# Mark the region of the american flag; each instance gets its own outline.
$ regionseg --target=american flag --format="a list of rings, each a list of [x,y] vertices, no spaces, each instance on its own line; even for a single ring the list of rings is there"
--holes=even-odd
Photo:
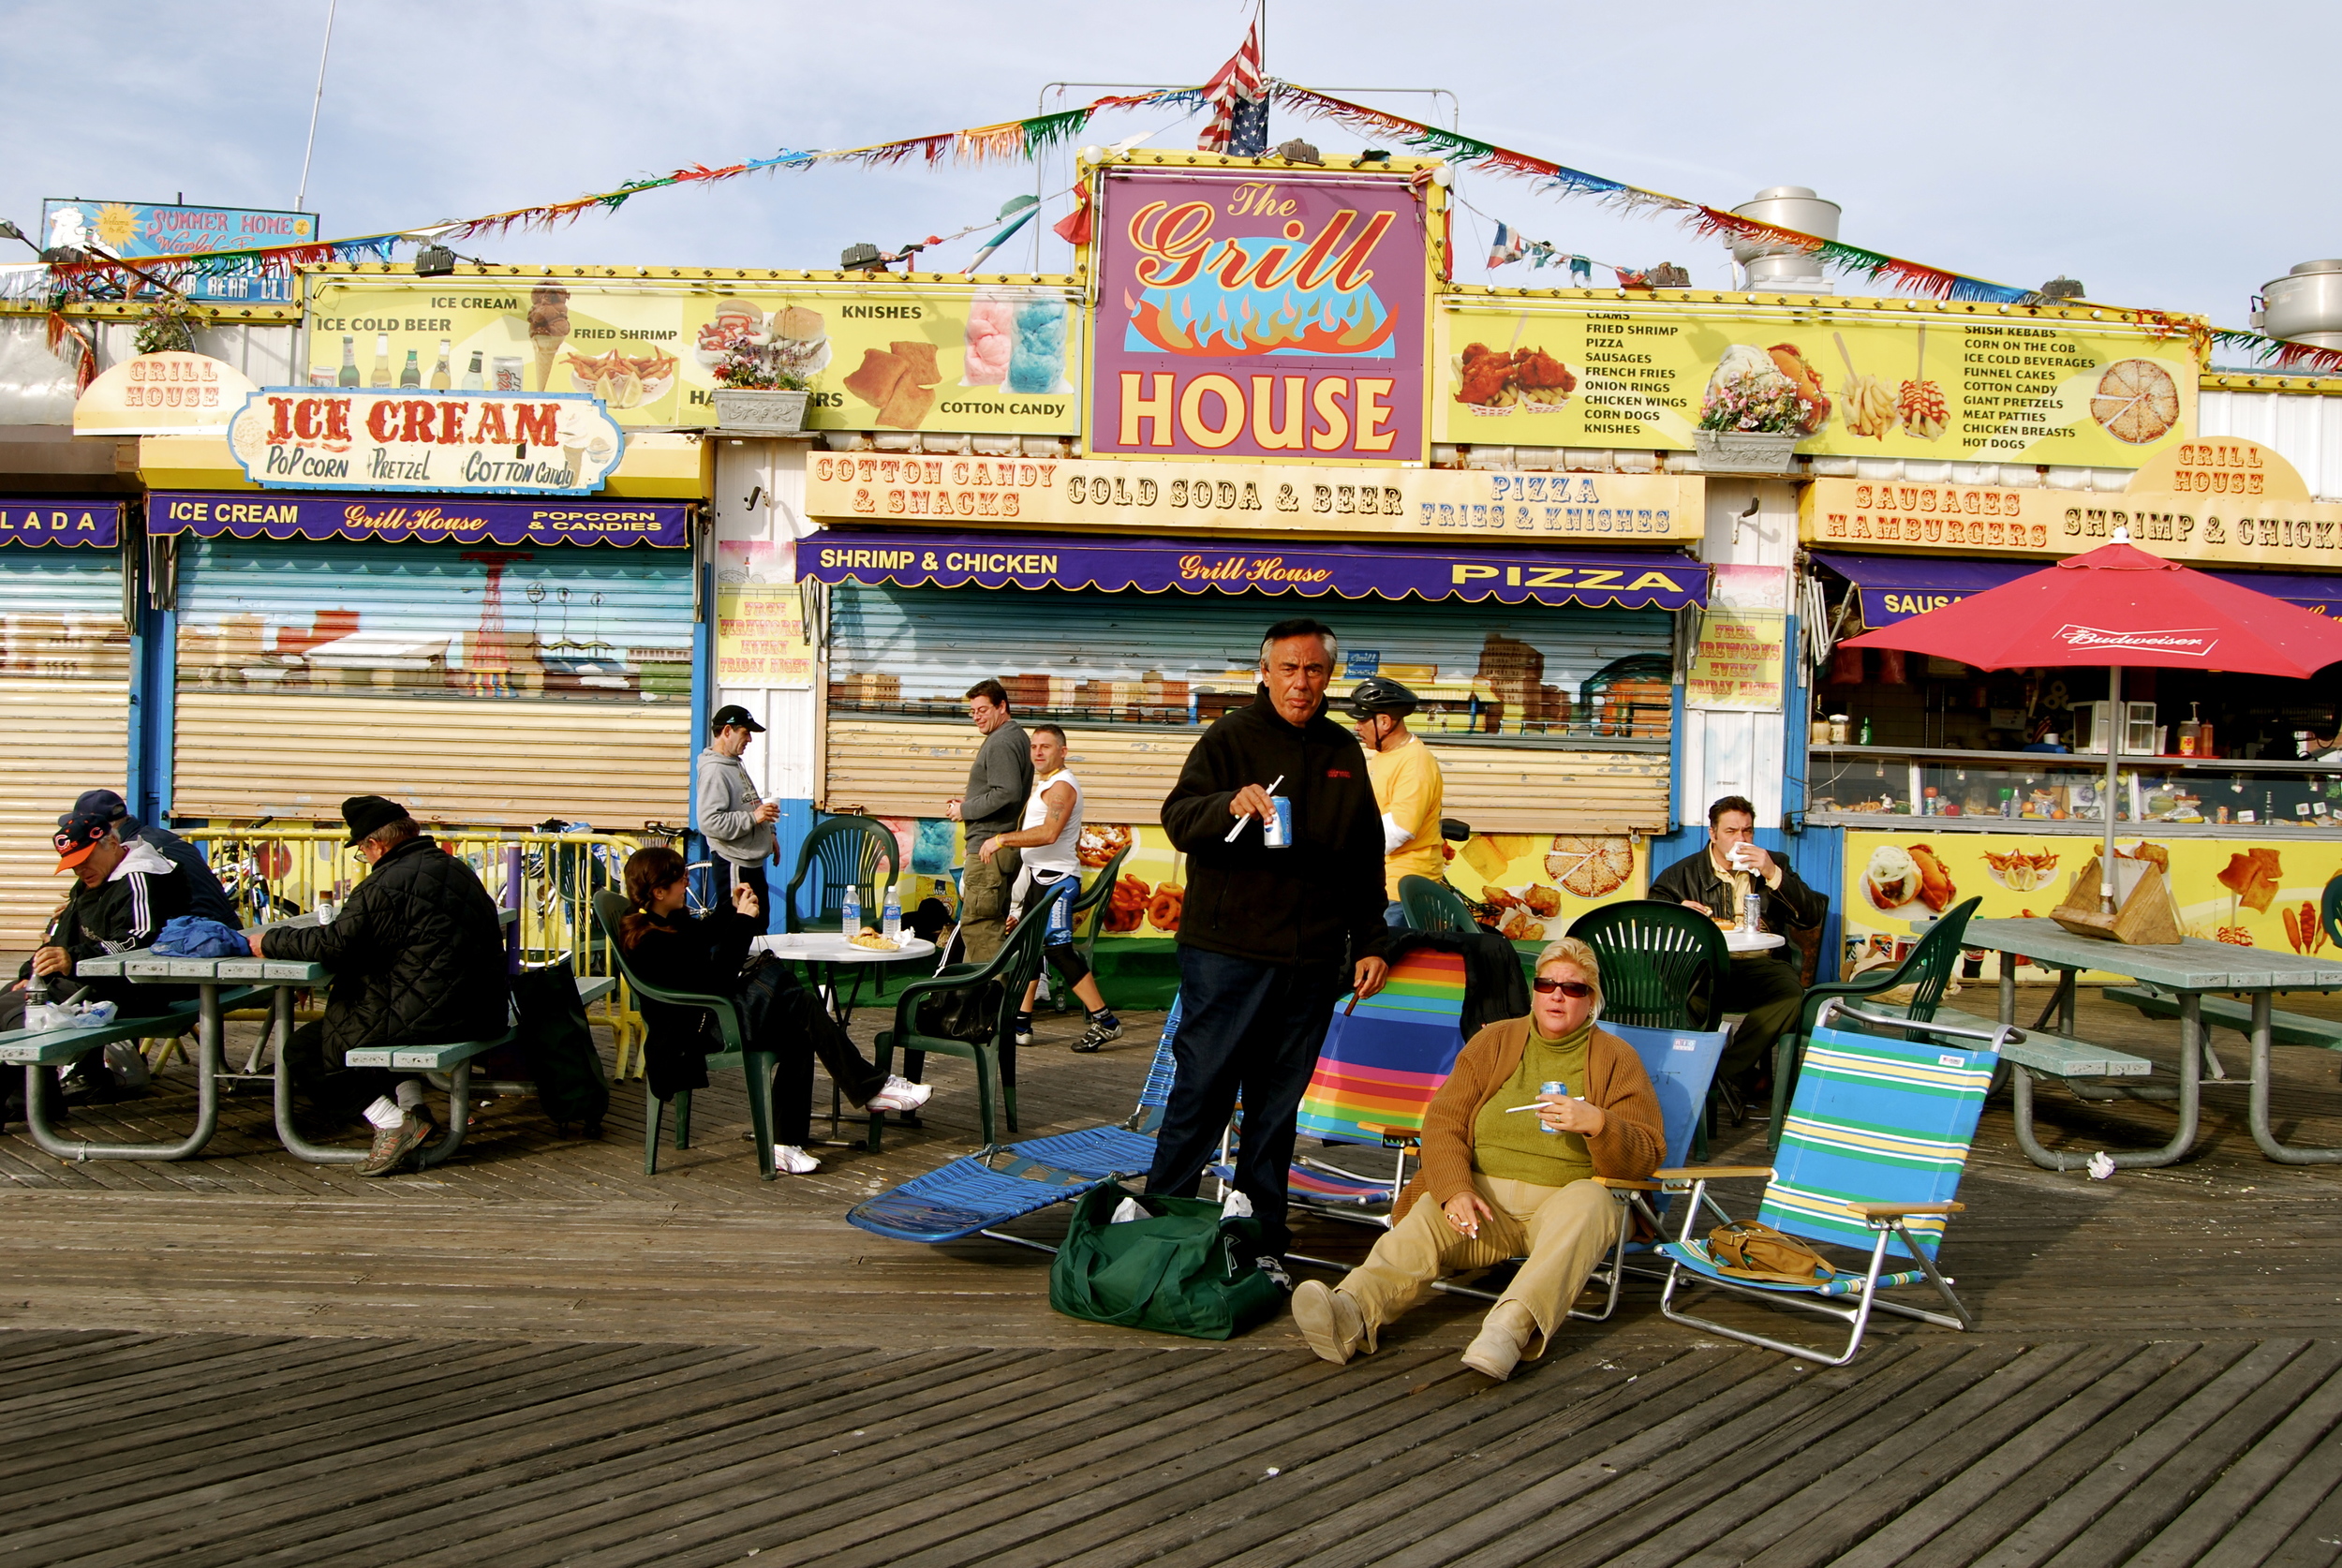
[[[1241,155],[1262,155],[1267,150],[1268,103],[1264,84],[1256,19],[1240,48],[1204,88],[1204,96],[1213,109],[1212,118],[1199,138],[1198,150]]]

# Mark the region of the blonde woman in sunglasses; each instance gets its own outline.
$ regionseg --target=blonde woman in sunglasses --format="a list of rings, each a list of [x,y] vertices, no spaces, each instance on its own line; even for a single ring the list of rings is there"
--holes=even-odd
[[[1528,1016],[1488,1025],[1468,1043],[1425,1114],[1419,1173],[1395,1205],[1393,1224],[1362,1265],[1333,1287],[1309,1280],[1295,1291],[1292,1312],[1316,1354],[1339,1364],[1375,1347],[1379,1330],[1431,1295],[1431,1282],[1446,1275],[1526,1257],[1463,1356],[1466,1366],[1502,1382],[1520,1360],[1539,1357],[1595,1265],[1617,1240],[1622,1206],[1593,1178],[1649,1179],[1665,1149],[1661,1109],[1634,1048],[1596,1025],[1601,999],[1599,960],[1586,943],[1565,937],[1549,944],[1539,956]]]

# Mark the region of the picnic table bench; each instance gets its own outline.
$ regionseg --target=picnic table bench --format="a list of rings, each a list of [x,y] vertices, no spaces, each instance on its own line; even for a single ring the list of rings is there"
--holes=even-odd
[[[194,1001],[175,1003],[160,1013],[119,1018],[111,1022],[0,1032],[0,1064],[23,1066],[27,1128],[37,1146],[56,1158],[82,1161],[94,1159],[186,1160],[200,1152],[217,1129],[218,1084],[223,1072],[220,1013],[254,994],[250,987],[237,987],[224,995],[206,995]],[[99,1144],[65,1138],[49,1121],[45,1098],[39,1091],[39,1074],[47,1069],[71,1065],[93,1050],[121,1040],[176,1037],[191,1030],[198,1034],[198,1122],[188,1137],[176,1143]]]
[[[2274,1043],[2342,1050],[2342,1022],[2273,1008],[2269,1013],[2269,1040]],[[2179,996],[2147,984],[2102,986],[2101,994],[2105,999],[2136,1007],[2143,1015],[2176,1019],[2180,1014]],[[2204,996],[2200,999],[2202,1023],[2231,1028],[2251,1039],[2253,1008],[2249,1002],[2229,997]]]

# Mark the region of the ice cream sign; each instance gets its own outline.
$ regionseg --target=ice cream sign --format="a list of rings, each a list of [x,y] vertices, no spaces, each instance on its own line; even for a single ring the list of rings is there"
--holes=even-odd
[[[251,393],[228,425],[230,451],[249,479],[262,487],[288,489],[580,496],[600,489],[622,457],[625,435],[600,399],[580,393],[512,394],[269,388]]]
[[[1400,173],[1133,168],[1109,170],[1104,180],[1095,259],[1098,295],[1089,442],[1096,454],[1317,461],[1419,462],[1424,456],[1429,186]]]

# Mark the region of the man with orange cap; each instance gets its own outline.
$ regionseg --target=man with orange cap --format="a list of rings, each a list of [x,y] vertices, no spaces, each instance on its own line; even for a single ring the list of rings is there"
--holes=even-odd
[[[73,968],[79,960],[152,946],[169,919],[188,911],[189,895],[185,877],[154,847],[139,839],[125,843],[113,836],[110,816],[97,810],[70,813],[53,836],[60,873],[71,869],[78,880],[37,949],[20,969],[20,984],[0,996],[0,1030],[21,1028],[28,997],[24,983],[36,980],[58,999],[81,990],[87,1001],[112,1000],[122,1017],[155,1015],[194,995],[194,987],[132,984],[126,979],[75,980]],[[68,1093],[79,1087],[99,1098],[119,1087],[93,1056],[77,1064],[67,1081]]]

